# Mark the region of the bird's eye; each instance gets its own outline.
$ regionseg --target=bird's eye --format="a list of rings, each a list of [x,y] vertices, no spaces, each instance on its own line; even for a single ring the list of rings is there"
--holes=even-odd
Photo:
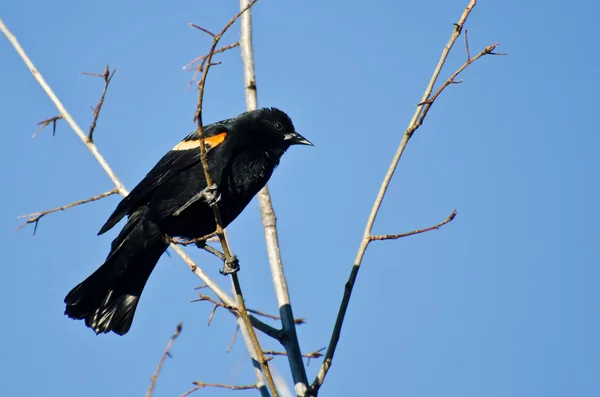
[[[281,122],[275,122],[274,125],[275,129],[279,131],[283,130],[283,126]]]

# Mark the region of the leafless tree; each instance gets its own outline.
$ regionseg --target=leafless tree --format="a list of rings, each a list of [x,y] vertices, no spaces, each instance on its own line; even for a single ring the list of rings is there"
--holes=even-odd
[[[433,226],[404,233],[389,235],[372,235],[372,229],[388,187],[400,160],[410,139],[422,124],[436,100],[449,85],[461,83],[458,76],[469,66],[486,55],[502,55],[495,52],[498,44],[491,44],[472,56],[470,52],[465,24],[477,1],[471,0],[455,24],[448,42],[443,49],[440,59],[408,125],[401,138],[398,148],[384,177],[369,215],[349,277],[344,287],[344,293],[329,344],[324,354],[318,351],[302,355],[295,327],[304,320],[294,318],[279,247],[276,220],[268,187],[261,190],[258,196],[268,255],[279,311],[279,316],[269,315],[246,307],[240,283],[236,272],[230,273],[234,294],[230,295],[201,269],[186,253],[182,246],[190,243],[173,239],[171,247],[212,293],[214,297],[199,293],[199,300],[214,306],[209,319],[209,324],[217,308],[222,308],[234,315],[251,358],[257,381],[251,385],[231,385],[194,381],[194,387],[183,396],[207,387],[218,387],[236,390],[257,389],[264,396],[278,396],[278,386],[268,363],[276,355],[287,355],[296,395],[301,396],[316,396],[331,367],[352,292],[366,251],[372,242],[397,239],[438,229],[452,221],[456,215],[455,209],[446,219]],[[197,25],[191,25],[212,37],[212,44],[207,54],[196,58],[185,67],[195,69],[194,81],[198,75],[198,101],[195,117],[199,134],[202,138],[202,109],[205,83],[213,62],[214,54],[240,47],[244,68],[244,87],[247,111],[257,108],[257,85],[255,80],[252,38],[251,9],[258,0],[240,0],[240,11],[217,34]],[[65,120],[83,142],[114,184],[114,189],[90,198],[52,209],[26,215],[27,220],[21,227],[31,223],[37,228],[39,221],[46,215],[103,198],[113,194],[127,195],[128,191],[100,152],[94,141],[94,132],[109,85],[115,72],[107,66],[102,74],[91,74],[104,80],[104,88],[97,106],[93,110],[93,119],[87,134],[79,127],[31,61],[22,47],[0,18],[0,29],[10,42],[58,110],[59,114],[39,123],[41,129],[51,124],[56,128],[57,121]],[[466,61],[436,88],[437,83],[448,55],[463,32],[465,39]],[[207,245],[206,249],[220,257],[227,263],[233,259],[232,249],[222,226],[218,209],[214,207],[217,229],[202,240],[217,239],[221,246],[220,250]],[[179,324],[161,358],[146,395],[151,397],[161,368],[183,326]],[[255,329],[280,342],[285,351],[281,352],[264,350],[256,336]],[[241,34],[239,42],[219,47],[223,34],[235,24],[240,18]],[[309,383],[303,358],[317,359],[322,356],[323,361],[314,380]],[[204,141],[200,140],[200,152],[207,182],[211,184],[210,170],[206,161]],[[281,327],[272,327],[258,318],[265,316],[281,321]]]

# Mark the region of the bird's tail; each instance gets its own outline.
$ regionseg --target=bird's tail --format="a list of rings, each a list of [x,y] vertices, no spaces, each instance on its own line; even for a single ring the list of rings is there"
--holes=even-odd
[[[156,264],[168,245],[158,225],[148,218],[145,209],[141,209],[132,214],[124,228],[112,243],[111,250],[104,264],[85,280],[70,291],[65,299],[66,307],[65,314],[74,319],[84,319],[86,326],[91,327],[97,334],[112,332],[122,335],[129,331],[140,296],[147,281]]]

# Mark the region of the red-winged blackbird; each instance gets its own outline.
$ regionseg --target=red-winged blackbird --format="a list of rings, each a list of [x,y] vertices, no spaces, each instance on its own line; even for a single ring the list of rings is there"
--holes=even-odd
[[[65,299],[66,307],[65,314],[74,319],[81,319],[98,334],[112,332],[123,335],[129,331],[140,296],[147,281],[157,262],[168,246],[166,235],[194,239],[212,233],[216,228],[213,212],[206,200],[193,200],[208,187],[200,159],[199,138],[196,130],[169,151],[135,188],[120,203],[99,232],[100,235],[112,228],[125,216],[130,217],[123,229],[112,243],[110,252],[104,264],[85,280],[70,291]],[[210,174],[216,185],[219,196],[217,203],[224,226],[230,224],[242,211],[261,188],[265,186],[285,151],[293,144],[313,145],[297,133],[289,116],[276,108],[265,108],[243,113],[237,117],[212,124],[203,128]]]

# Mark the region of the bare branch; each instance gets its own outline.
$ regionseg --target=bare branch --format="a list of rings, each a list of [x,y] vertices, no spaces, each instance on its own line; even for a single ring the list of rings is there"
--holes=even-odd
[[[199,293],[199,298],[191,301],[194,302],[207,301],[213,304],[217,307],[222,307],[228,310],[237,315],[239,312],[237,307],[233,306],[220,302],[219,302],[212,298],[206,295]],[[264,312],[248,308],[247,309],[248,312],[264,317],[272,319],[278,320],[281,318],[278,316],[272,315]],[[305,324],[306,320],[303,318],[299,318],[294,320],[296,324]]]
[[[186,70],[199,61],[200,63],[198,66],[194,67],[194,74],[191,79],[190,82],[186,88],[186,91],[196,79],[199,73],[202,72],[205,65],[205,62],[208,55],[203,55],[196,58],[183,67],[183,70]],[[224,46],[214,51],[213,54],[221,53],[226,51],[237,47],[240,45],[239,41],[234,43]]]
[[[253,328],[252,323],[247,311],[237,273],[239,269],[237,258],[233,255],[224,230],[220,212],[217,205],[212,205],[216,226],[216,231],[219,238],[225,259],[222,274],[230,274],[234,289],[240,322],[240,326],[244,335],[248,337],[252,343],[252,349],[249,349],[255,360],[260,364],[268,385],[270,391],[273,397],[278,397],[278,393],[267,361],[262,352],[262,349]],[[202,113],[205,85],[208,73],[212,65],[212,58],[219,42],[223,35],[233,24],[239,17],[257,2],[257,0],[252,0],[248,5],[240,10],[224,27],[217,35],[205,29],[195,25],[192,25],[213,37],[213,42],[205,60],[205,66],[200,80],[198,84],[198,100],[194,120],[197,124],[197,130],[199,138],[200,157],[204,172],[207,187],[211,187],[215,186],[212,179],[209,168],[203,130]]]
[[[239,41],[234,43],[227,45],[215,50],[213,54],[218,54],[237,47],[240,45]],[[199,62],[204,61],[207,57],[209,55],[203,55],[198,57],[191,61],[182,68],[183,70],[187,70],[196,63]],[[199,66],[194,68],[195,70],[200,71],[201,71],[203,67],[201,66],[205,63],[204,62]]]
[[[231,350],[237,338],[238,333],[240,329],[240,327],[241,326],[237,325],[232,336],[232,338],[230,342],[226,351],[227,352],[229,353]]]
[[[468,38],[468,33],[466,29],[465,30],[465,46],[467,57],[467,61],[470,61],[471,59],[471,54],[470,54]]]
[[[437,65],[413,116],[404,134],[381,185],[369,216],[349,278],[345,286],[344,293],[329,345],[322,364],[315,379],[311,385],[310,396],[316,396],[331,366],[333,357],[339,340],[343,323],[355,282],[366,251],[369,245],[374,239],[371,233],[376,218],[391,180],[408,142],[414,133],[422,123],[429,109],[437,97],[447,85],[456,82],[455,77],[468,66],[485,54],[491,54],[497,44],[488,47],[476,57],[470,59],[446,81],[434,96],[430,98],[431,93],[449,53],[460,34],[469,15],[476,4],[476,0],[470,0],[454,29],[448,43],[443,50]]]
[[[216,313],[216,309],[220,306],[216,305],[215,305],[212,310],[207,323],[207,326],[210,326],[211,323],[215,313]]]
[[[17,218],[29,218],[26,222],[13,231],[15,232],[26,226],[28,224],[34,223],[34,236],[37,229],[38,225],[41,218],[47,215],[55,212],[62,211],[80,205],[99,200],[105,197],[118,193],[117,188],[111,190],[90,198],[78,201],[59,207],[44,211],[32,213],[20,216]]]
[[[212,37],[214,39],[216,39],[216,35],[207,29],[204,28],[199,26],[192,23],[189,23],[189,26],[193,27],[200,30],[205,33],[206,33]],[[213,52],[214,54],[214,51]]]
[[[104,73],[102,75],[93,73],[86,72],[82,72],[82,74],[100,77],[103,78],[104,82],[105,82],[103,91],[100,99],[97,105],[93,110],[94,117],[91,125],[89,131],[87,138],[88,142],[93,142],[93,135],[102,106],[103,106],[108,87],[117,69],[113,69],[112,73],[110,73],[108,65],[106,65]]]
[[[374,235],[370,236],[370,241],[383,240],[390,240],[397,239],[410,236],[427,232],[434,230],[438,230],[441,227],[450,222],[454,219],[458,212],[455,209],[445,220],[431,227],[423,229],[417,229],[413,231],[401,234],[387,235]]]
[[[280,320],[282,318],[279,316],[277,316],[266,313],[256,310],[248,308],[248,312],[264,317],[276,320]],[[304,318],[296,318],[293,320],[295,324],[301,325],[306,323],[306,319]]]
[[[259,387],[255,384],[251,385],[233,385],[213,383],[205,383],[197,381],[192,383],[196,385],[196,387],[181,395],[181,397],[186,397],[195,392],[203,388],[209,387],[222,388],[233,390],[247,390],[256,389]]]
[[[62,119],[62,115],[57,115],[59,116],[51,117],[36,124],[40,126],[37,131],[33,134],[32,138],[35,138],[44,128],[45,127],[51,123],[53,124],[53,136],[55,136],[56,132],[56,124],[57,120]]]
[[[425,101],[418,105],[424,105],[423,109],[417,122],[412,128],[412,133],[421,126],[430,109],[434,102],[445,89],[447,87],[451,84],[456,84],[461,82],[455,80],[457,76],[469,66],[482,57],[486,55],[490,55],[493,51],[498,46],[498,42],[485,48],[479,53],[474,57],[471,58],[466,62],[449,77],[432,96]]]
[[[234,306],[219,302],[212,298],[206,295],[200,293],[198,299],[195,299],[190,302],[194,302],[207,301],[218,307],[222,307],[234,313],[235,314],[237,314],[238,310],[238,308]]]
[[[289,292],[283,268],[277,231],[276,218],[269,191],[266,185],[258,194],[258,199],[264,231],[267,251],[282,324],[282,329],[279,335],[279,339],[288,354],[288,360],[297,396],[304,396],[308,389],[308,381],[295,326],[296,322],[293,314]],[[257,108],[257,89],[255,73],[252,40],[252,25],[251,10],[241,16],[241,28],[240,45],[244,69],[244,81],[246,105],[246,110],[253,110]],[[240,5],[242,9],[248,6],[250,0],[240,0]]]
[[[175,332],[170,339],[166,347],[157,367],[154,373],[151,378],[151,383],[149,388],[146,394],[146,397],[151,397],[159,374],[165,361],[168,355],[170,357],[170,351],[173,345],[175,340],[180,334],[182,330],[182,321],[177,326]]]
[[[128,193],[124,186],[93,143],[87,141],[87,136],[75,121],[36,68],[23,49],[14,35],[8,29],[0,18],[0,30],[8,39],[29,69],[33,76],[43,89],[58,109],[61,117],[65,120],[78,136],[84,143],[115,185],[122,196],[124,196]]]
[[[318,350],[308,354],[302,354],[302,357],[309,358],[307,359],[315,358],[319,358],[323,356],[322,351],[326,349],[325,347]],[[287,356],[286,352],[275,351],[271,350],[265,350],[264,353],[265,355],[278,356]]]
[[[199,238],[191,239],[187,239],[173,238],[172,241],[175,244],[186,246],[194,244],[203,243],[207,242],[207,241],[213,237],[217,236],[217,232],[213,232],[209,234]]]

